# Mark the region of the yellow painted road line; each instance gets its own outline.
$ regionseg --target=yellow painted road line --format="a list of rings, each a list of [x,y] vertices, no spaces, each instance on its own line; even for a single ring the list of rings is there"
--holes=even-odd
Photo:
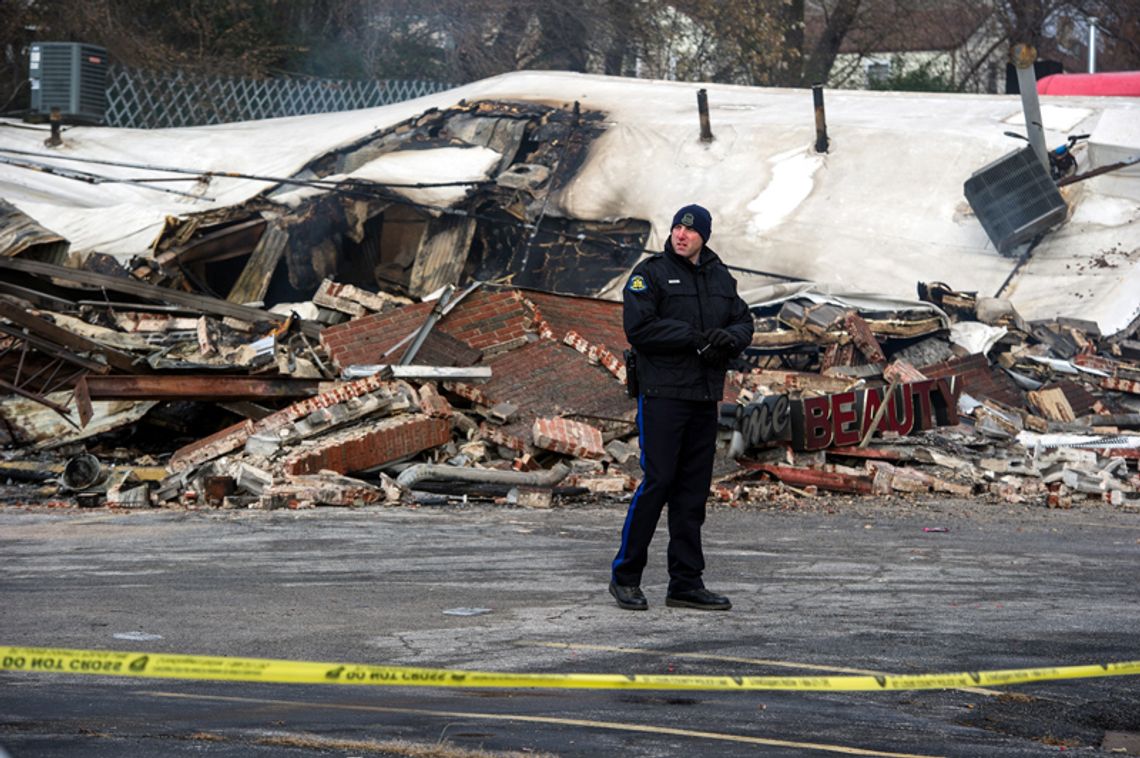
[[[519,673],[345,663],[194,655],[0,646],[0,670],[12,671],[225,681],[382,686],[665,690],[708,691],[886,691],[959,688],[964,686],[1009,685],[1033,682],[1140,674],[1140,660],[1074,666],[908,675],[858,675],[803,677],[780,677],[579,673]]]
[[[177,699],[284,706],[309,710],[317,708],[414,715],[456,719],[476,719],[533,723],[657,734],[758,745],[816,750],[846,755],[871,756],[878,758],[938,758],[932,755],[890,752],[823,743],[802,742],[652,725],[527,715],[483,713],[395,707],[223,696],[197,695],[158,691],[142,691],[144,695]]]

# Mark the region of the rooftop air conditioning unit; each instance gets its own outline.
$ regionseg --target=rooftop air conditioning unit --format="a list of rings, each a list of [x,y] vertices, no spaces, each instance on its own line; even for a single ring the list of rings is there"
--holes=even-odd
[[[1003,157],[975,172],[964,184],[964,192],[969,204],[992,242],[1001,254],[1008,254],[1019,245],[1031,240],[1064,220],[1067,213],[1067,207],[1051,177],[1030,146]]]
[[[102,123],[106,107],[106,83],[108,56],[104,48],[83,43],[39,42],[32,44],[30,51],[29,74],[31,89],[31,110],[41,114],[50,113],[53,108],[58,108],[65,121],[95,123]]]

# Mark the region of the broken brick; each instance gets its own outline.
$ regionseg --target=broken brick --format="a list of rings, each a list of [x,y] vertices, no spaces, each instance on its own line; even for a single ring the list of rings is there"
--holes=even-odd
[[[447,420],[418,414],[407,414],[384,419],[373,424],[358,426],[332,433],[300,448],[285,458],[283,469],[290,475],[311,474],[325,469],[339,473],[358,472],[377,467],[446,443],[450,440],[450,425]]]
[[[868,361],[872,363],[882,363],[886,360],[880,345],[867,323],[857,312],[852,311],[844,317],[844,324],[855,345]]]
[[[537,447],[582,458],[599,459],[605,455],[601,430],[588,424],[563,418],[538,418],[534,421],[532,432],[534,443]]]
[[[430,416],[450,419],[454,411],[448,400],[439,394],[434,384],[425,382],[419,389],[419,405],[421,410]]]

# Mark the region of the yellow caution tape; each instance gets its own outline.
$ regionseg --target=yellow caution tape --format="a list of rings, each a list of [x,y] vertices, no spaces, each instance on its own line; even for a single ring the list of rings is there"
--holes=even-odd
[[[915,675],[856,675],[825,677],[787,677],[516,673],[469,671],[430,668],[149,653],[43,648],[0,647],[0,671],[108,675],[116,676],[306,684],[451,687],[696,690],[737,690],[866,691],[938,689],[1140,674],[1140,660],[1075,666]]]

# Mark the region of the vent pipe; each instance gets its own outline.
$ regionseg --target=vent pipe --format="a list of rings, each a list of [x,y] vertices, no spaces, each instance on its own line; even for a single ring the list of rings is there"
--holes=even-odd
[[[829,148],[829,140],[827,132],[823,90],[824,86],[822,83],[816,83],[812,85],[812,90],[816,132],[816,136],[815,149],[817,153],[827,153]]]
[[[1038,52],[1032,45],[1018,44],[1011,49],[1011,59],[1016,70],[1028,140],[1039,160],[1048,173],[1049,164],[1037,88],[1037,81],[1034,66]]]
[[[700,88],[697,93],[698,108],[700,125],[700,138],[702,142],[708,143],[713,141],[713,135],[711,131],[711,127],[706,89]]]
[[[1097,34],[1097,24],[1098,20],[1095,16],[1088,19],[1089,25],[1088,50],[1088,73],[1092,74],[1096,72],[1096,56]]]

